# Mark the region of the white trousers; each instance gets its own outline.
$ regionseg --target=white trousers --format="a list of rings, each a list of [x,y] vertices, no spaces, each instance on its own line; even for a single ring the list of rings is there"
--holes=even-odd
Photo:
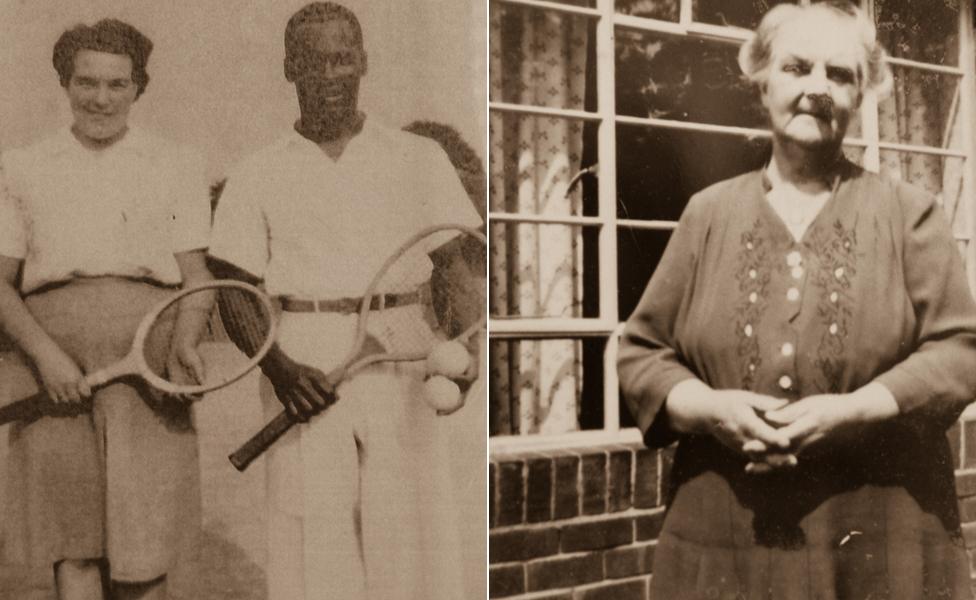
[[[364,371],[339,386],[339,402],[307,424],[294,428],[268,454],[269,553],[268,576],[269,600],[455,600],[463,596],[458,504],[451,481],[448,419],[439,418],[420,398],[422,365],[382,366]],[[279,342],[290,357],[328,372],[344,358],[354,334],[355,317],[328,314],[284,313]],[[282,409],[268,382],[262,381],[261,395],[269,418]],[[405,323],[403,313],[417,307],[388,309],[389,318]],[[378,337],[390,334],[382,319],[374,319]],[[423,324],[418,309],[414,322]]]

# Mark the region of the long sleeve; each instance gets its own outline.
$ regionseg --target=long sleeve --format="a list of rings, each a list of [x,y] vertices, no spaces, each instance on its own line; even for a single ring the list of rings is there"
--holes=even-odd
[[[660,262],[633,313],[627,322],[621,338],[618,362],[619,381],[626,402],[644,436],[645,443],[653,447],[667,446],[676,439],[676,435],[669,425],[663,408],[668,394],[677,383],[697,376],[682,361],[676,346],[676,334],[687,317],[687,310],[699,260],[700,240],[706,235],[707,225],[703,197],[694,196],[685,210]]]
[[[976,397],[976,307],[964,275],[960,257],[943,213],[930,196],[907,186],[899,186],[898,195],[905,221],[902,246],[905,284],[915,315],[917,338],[916,349],[902,361],[876,379],[891,391],[903,414],[912,414],[956,417],[966,405]]]

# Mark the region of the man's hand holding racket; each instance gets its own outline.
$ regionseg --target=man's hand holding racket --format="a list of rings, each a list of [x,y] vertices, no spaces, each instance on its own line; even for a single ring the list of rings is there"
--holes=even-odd
[[[296,362],[275,347],[265,358],[261,365],[262,370],[273,386],[276,396],[282,404],[290,417],[298,422],[306,422],[313,416],[334,404],[336,400],[335,383],[329,380],[328,376],[319,369]]]
[[[276,396],[292,419],[303,423],[333,405],[337,400],[336,391],[339,381],[335,381],[322,371],[314,367],[294,361],[275,345],[261,363],[262,371],[272,384]],[[361,354],[375,354],[383,351],[382,346],[372,337],[366,336]]]

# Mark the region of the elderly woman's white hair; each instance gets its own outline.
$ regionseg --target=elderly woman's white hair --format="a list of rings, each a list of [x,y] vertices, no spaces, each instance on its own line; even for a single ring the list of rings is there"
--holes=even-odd
[[[766,13],[751,38],[742,45],[738,57],[739,66],[747,79],[761,86],[765,83],[770,68],[772,43],[781,27],[786,23],[794,19],[801,18],[809,11],[829,11],[842,17],[854,20],[859,42],[863,50],[864,61],[860,66],[858,74],[858,84],[862,92],[872,90],[883,96],[889,92],[893,81],[891,72],[884,59],[886,53],[878,41],[874,23],[862,10],[849,2],[842,0],[829,0],[804,6],[792,4],[779,4]]]

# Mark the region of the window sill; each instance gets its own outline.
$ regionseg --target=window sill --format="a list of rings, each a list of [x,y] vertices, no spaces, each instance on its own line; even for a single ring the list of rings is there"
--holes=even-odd
[[[616,431],[607,431],[601,430],[573,432],[561,434],[543,434],[519,436],[504,436],[489,438],[489,455],[491,460],[500,460],[537,453],[568,453],[598,446],[630,445],[643,443],[638,428],[628,428]]]

